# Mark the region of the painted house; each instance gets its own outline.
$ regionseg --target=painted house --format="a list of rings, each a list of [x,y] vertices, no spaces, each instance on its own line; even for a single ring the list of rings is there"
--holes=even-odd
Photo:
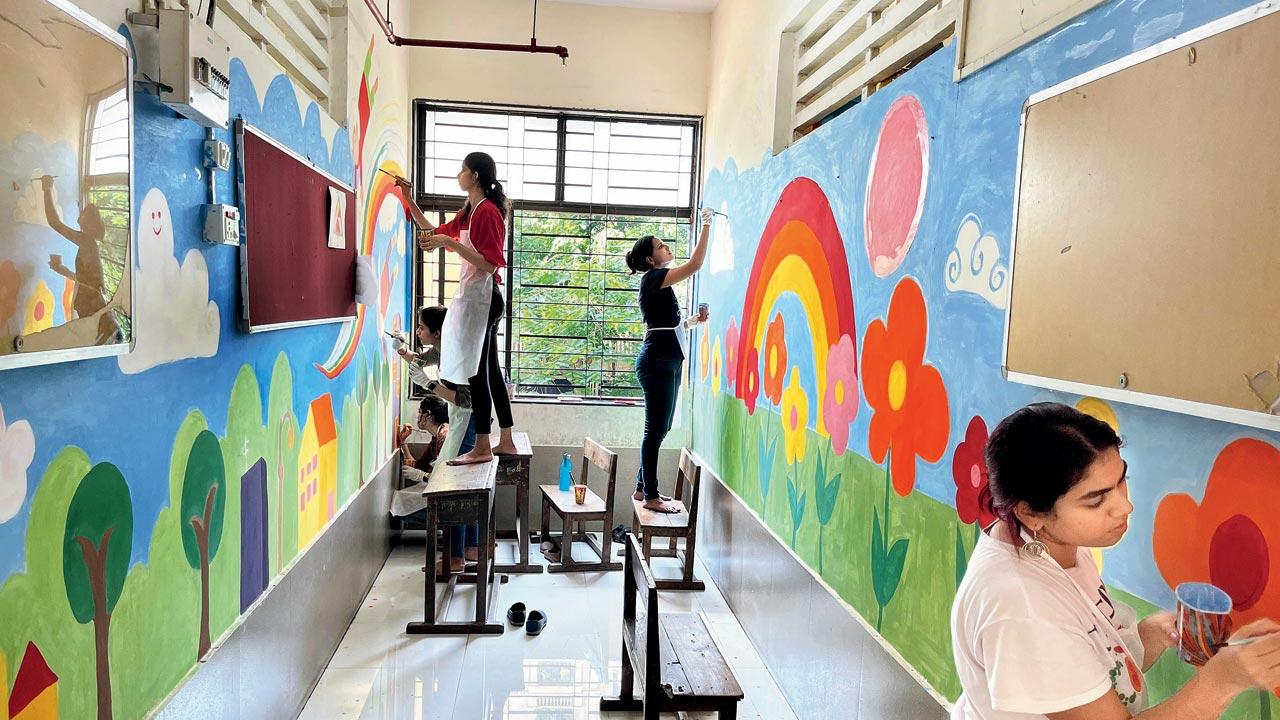
[[[299,519],[298,526],[298,548],[305,548],[335,513],[337,502],[337,459],[338,445],[331,396],[325,394],[311,402],[302,437],[299,456],[298,483],[297,487]]]

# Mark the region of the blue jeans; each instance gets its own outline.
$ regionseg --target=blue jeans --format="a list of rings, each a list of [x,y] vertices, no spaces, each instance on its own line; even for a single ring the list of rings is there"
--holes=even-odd
[[[683,360],[679,358],[651,357],[646,347],[641,350],[636,362],[636,374],[644,395],[645,417],[644,431],[641,449],[641,467],[637,477],[636,489],[643,491],[646,500],[659,498],[657,474],[658,455],[663,441],[671,427],[676,407],[679,386],[681,381]]]
[[[464,554],[464,547],[479,547],[479,525],[465,525],[458,525],[450,526],[447,530],[450,534],[451,557],[462,558]],[[474,448],[476,435],[475,417],[473,413],[469,421],[467,429],[459,448],[459,454],[465,454]]]

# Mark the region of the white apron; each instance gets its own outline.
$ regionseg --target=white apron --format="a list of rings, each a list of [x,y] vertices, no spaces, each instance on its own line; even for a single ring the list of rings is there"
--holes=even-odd
[[[456,385],[463,385],[479,372],[483,344],[488,327],[488,319],[494,286],[492,273],[486,273],[463,259],[461,265],[459,281],[445,317],[442,328],[440,377]],[[470,237],[470,226],[480,206],[488,200],[483,200],[470,211],[467,227],[459,233],[459,244],[474,250]]]
[[[684,359],[688,360],[690,356],[688,349],[688,332],[683,323],[675,327],[653,328],[647,328],[646,333],[657,332],[674,332],[677,338],[678,344]]]

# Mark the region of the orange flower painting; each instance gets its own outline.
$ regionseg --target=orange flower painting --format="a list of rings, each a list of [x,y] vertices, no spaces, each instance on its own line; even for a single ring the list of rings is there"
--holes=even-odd
[[[1246,438],[1234,441],[1222,449],[1212,466],[1203,498],[1199,503],[1189,495],[1181,493],[1166,496],[1158,507],[1154,521],[1153,548],[1158,570],[1171,588],[1183,582],[1210,582],[1224,589],[1234,600],[1236,625],[1267,617],[1280,617],[1280,554],[1271,551],[1268,539],[1280,538],[1280,487],[1275,483],[1280,476],[1280,449],[1262,440]]]
[[[927,309],[921,288],[914,279],[907,277],[898,284],[892,297],[886,322],[877,318],[871,322],[864,337],[862,353],[862,377],[864,393],[873,413],[870,424],[868,443],[871,456],[876,463],[883,463],[891,448],[890,470],[895,491],[902,496],[908,496],[914,488],[917,455],[929,462],[938,462],[946,451],[949,435],[949,413],[947,393],[941,376],[936,368],[924,363],[928,324]]]

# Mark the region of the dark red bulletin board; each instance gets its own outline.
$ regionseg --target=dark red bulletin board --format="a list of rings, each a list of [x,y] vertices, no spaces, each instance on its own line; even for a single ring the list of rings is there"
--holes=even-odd
[[[240,250],[242,294],[242,327],[250,333],[355,318],[356,211],[354,190],[245,122],[237,121],[240,202],[245,236]],[[329,190],[337,187],[346,201],[346,248],[328,248]]]

